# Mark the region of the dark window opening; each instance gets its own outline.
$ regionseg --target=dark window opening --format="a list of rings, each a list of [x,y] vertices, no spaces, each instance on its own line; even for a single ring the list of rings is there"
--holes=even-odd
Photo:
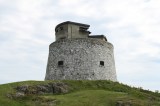
[[[58,29],[56,29],[56,34],[58,31]]]
[[[67,37],[62,37],[59,39],[65,39]]]
[[[63,30],[63,27],[60,27],[60,30]]]
[[[104,61],[100,61],[100,66],[104,66]]]
[[[63,64],[63,61],[58,61],[58,66],[63,66],[64,62]]]

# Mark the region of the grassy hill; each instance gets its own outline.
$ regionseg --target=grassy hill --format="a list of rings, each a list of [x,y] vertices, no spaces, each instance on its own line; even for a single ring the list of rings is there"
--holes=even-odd
[[[64,80],[60,81],[28,81],[12,83],[0,85],[0,106],[160,106],[160,94],[139,88],[135,88],[116,82],[100,80],[96,81],[89,81],[85,80],[81,81],[81,80],[77,81],[69,80]]]

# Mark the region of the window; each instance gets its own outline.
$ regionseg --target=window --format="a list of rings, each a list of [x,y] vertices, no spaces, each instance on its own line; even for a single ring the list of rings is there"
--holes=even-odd
[[[58,30],[58,29],[55,30],[57,34]]]
[[[63,27],[60,27],[60,30],[63,30]]]
[[[104,66],[104,61],[100,61],[100,66]]]
[[[66,37],[62,37],[59,39],[66,39]]]
[[[63,66],[64,62],[62,61],[58,61],[58,66]]]

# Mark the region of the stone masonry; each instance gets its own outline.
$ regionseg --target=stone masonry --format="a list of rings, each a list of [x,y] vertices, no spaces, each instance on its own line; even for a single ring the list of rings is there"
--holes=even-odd
[[[56,41],[49,45],[49,54],[47,67],[45,80],[108,80],[117,81],[116,74],[114,58],[113,51],[113,45],[107,41],[107,40],[104,35],[98,35],[92,36],[88,35],[91,33],[87,30],[89,27],[89,25],[78,23],[68,21],[57,25],[57,26],[55,30],[56,32]]]

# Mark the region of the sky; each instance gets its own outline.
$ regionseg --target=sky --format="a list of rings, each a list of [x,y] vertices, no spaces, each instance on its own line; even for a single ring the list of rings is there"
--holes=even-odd
[[[49,50],[49,44],[55,41],[55,34],[54,29],[56,25],[62,22],[66,21],[70,21],[82,23],[91,25],[89,30],[91,31],[93,35],[102,34],[106,36],[109,42],[111,42],[114,46],[114,53],[116,66],[117,78],[119,82],[132,86],[136,87],[140,87],[154,91],[156,90],[160,90],[160,21],[160,0],[0,0],[0,84],[20,81],[31,80],[44,80],[46,69]]]

